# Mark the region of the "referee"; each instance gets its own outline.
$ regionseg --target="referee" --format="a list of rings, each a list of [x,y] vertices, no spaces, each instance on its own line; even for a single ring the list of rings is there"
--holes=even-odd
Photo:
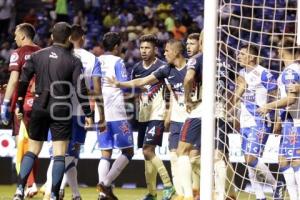
[[[25,154],[23,158],[17,184],[17,189],[15,194],[13,200],[24,200],[24,190],[25,184],[34,162],[41,150],[43,142],[47,140],[48,129],[50,128],[52,136],[54,161],[53,165],[52,178],[51,199],[58,199],[59,190],[65,168],[65,154],[71,135],[72,115],[71,94],[71,87],[75,87],[78,98],[86,117],[86,126],[91,126],[93,122],[93,115],[90,109],[89,102],[87,96],[87,89],[83,79],[79,79],[82,72],[82,62],[72,54],[69,47],[70,45],[69,40],[71,33],[71,27],[68,23],[60,22],[54,25],[51,37],[53,41],[53,45],[49,47],[32,54],[30,58],[26,63],[23,69],[18,90],[18,97],[16,113],[20,120],[22,118],[24,98],[29,82],[34,75],[36,76],[36,97],[33,105],[29,130],[29,149]]]

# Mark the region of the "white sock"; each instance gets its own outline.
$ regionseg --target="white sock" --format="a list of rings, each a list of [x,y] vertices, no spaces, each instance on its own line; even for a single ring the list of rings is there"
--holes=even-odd
[[[254,191],[255,191],[256,199],[262,199],[266,198],[264,192],[263,193],[263,188],[261,184],[258,181],[256,177],[256,171],[251,167],[247,167],[249,175],[249,180],[250,178],[251,185]]]
[[[77,166],[78,160],[76,157],[73,162],[74,162],[75,166],[74,166],[67,171],[66,174],[69,186],[71,187],[73,197],[77,197],[80,196],[78,185],[77,174]]]
[[[266,182],[266,183],[270,184],[273,188],[274,189],[275,189],[277,184],[276,180],[272,174],[270,170],[265,164],[265,163],[262,162],[261,159],[258,159],[257,165],[254,167],[259,170],[263,173],[263,174],[265,178]]]
[[[180,182],[184,192],[184,197],[188,198],[193,197],[192,186],[192,170],[191,163],[189,157],[190,156],[184,155],[183,156],[179,156],[177,161],[178,175]]]
[[[227,170],[225,161],[221,159],[222,160],[219,160],[214,163],[215,179],[215,184],[216,196],[217,194],[216,200],[224,200],[225,198],[226,193],[225,188],[226,180]]]
[[[286,182],[286,186],[289,194],[290,200],[298,200],[297,193],[297,188],[296,184],[297,185],[294,171],[292,167],[290,167],[288,168],[283,171],[282,172],[284,176]]]
[[[116,179],[127,165],[128,165],[129,161],[126,155],[121,154],[114,162],[110,170],[105,178],[103,182],[105,186],[110,186],[112,182]]]
[[[295,173],[295,177],[297,185],[298,195],[298,200],[300,200],[300,170],[299,165],[297,169],[293,169],[296,170]]]
[[[45,184],[46,186],[45,190],[45,194],[51,194],[52,180],[52,175],[53,161],[54,163],[53,159],[50,159],[50,161],[47,171],[47,180]]]
[[[110,167],[110,161],[106,158],[101,158],[99,162],[98,169],[98,173],[99,183],[103,182],[109,171]]]
[[[65,170],[66,170],[75,158],[72,156],[66,156],[65,159]],[[68,182],[67,176],[66,175],[66,171],[65,171],[62,182],[60,188],[60,189],[64,189],[66,186]]]
[[[170,152],[170,158],[171,168],[173,184],[175,188],[177,195],[182,196],[184,196],[183,190],[181,186],[177,170],[178,172],[177,161],[178,160],[177,153],[175,152]]]

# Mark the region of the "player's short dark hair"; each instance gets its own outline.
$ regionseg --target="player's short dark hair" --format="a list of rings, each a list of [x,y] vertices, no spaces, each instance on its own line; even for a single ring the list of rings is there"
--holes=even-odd
[[[166,44],[174,45],[177,50],[179,50],[179,51],[182,55],[185,51],[185,47],[184,43],[180,40],[172,39],[170,39]]]
[[[72,40],[77,41],[85,35],[85,32],[81,26],[77,24],[73,24],[75,25],[72,25],[71,30],[72,30],[71,37]]]
[[[157,37],[153,34],[145,34],[147,35],[142,35],[139,40],[140,40],[140,43],[144,42],[148,42],[152,44],[154,45],[152,46],[157,46],[158,42],[158,41]]]
[[[248,52],[252,55],[257,57],[259,56],[259,52],[257,46],[253,45],[248,43],[249,44],[245,44],[240,47],[240,51],[242,49],[247,49]]]
[[[36,33],[35,30],[34,26],[28,23],[24,23],[17,25],[16,28],[23,33],[24,33],[24,34],[28,39],[33,40]]]
[[[188,35],[187,39],[194,40],[195,40],[199,41],[200,33],[192,33]]]
[[[65,22],[59,22],[55,24],[52,31],[53,39],[54,42],[61,43],[65,43],[67,41],[71,34],[71,25]]]
[[[113,51],[113,50],[116,45],[120,45],[121,43],[121,37],[119,33],[115,32],[107,32],[103,37],[103,46],[105,51]]]

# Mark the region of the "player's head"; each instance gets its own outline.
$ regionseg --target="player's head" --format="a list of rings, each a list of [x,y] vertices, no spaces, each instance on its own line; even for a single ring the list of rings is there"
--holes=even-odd
[[[186,47],[188,56],[191,57],[197,54],[198,52],[199,54],[199,40],[200,34],[198,33],[191,33],[193,34],[189,34],[187,38]]]
[[[32,24],[27,23],[23,23],[16,26],[15,35],[15,40],[18,47],[19,47],[23,46],[25,42],[31,41],[32,42],[34,38],[35,34],[35,29]]]
[[[115,32],[107,32],[103,37],[103,46],[105,51],[113,52],[116,56],[117,55],[121,52],[120,47],[121,41],[121,37],[119,33]]]
[[[248,44],[246,44],[241,47],[238,53],[237,59],[239,64],[244,67],[249,66],[256,66],[254,65],[258,64],[258,50],[256,46]]]
[[[185,51],[184,44],[179,40],[171,39],[166,43],[165,50],[164,54],[166,59],[168,63],[173,64],[175,60],[181,57],[183,57],[184,49]]]
[[[67,45],[69,44],[69,40],[71,35],[71,31],[72,31],[71,27],[68,23],[64,22],[59,22],[55,24],[52,31],[52,35],[51,36],[54,43],[66,44]]]
[[[292,61],[299,60],[300,53],[300,49],[297,46],[296,41],[294,38],[288,37],[284,37],[286,38],[281,39],[277,46],[279,47],[278,50],[278,55],[281,60],[282,58],[282,61]]]
[[[71,33],[71,37],[70,40],[75,46],[77,45],[81,47],[84,43],[85,37],[84,38],[85,32],[80,25],[76,24],[74,24],[73,26],[72,24],[71,31],[72,29]]]
[[[144,35],[140,37],[140,52],[142,60],[147,61],[154,59],[156,55],[157,45],[157,40],[156,36],[152,34],[147,34],[149,35]]]

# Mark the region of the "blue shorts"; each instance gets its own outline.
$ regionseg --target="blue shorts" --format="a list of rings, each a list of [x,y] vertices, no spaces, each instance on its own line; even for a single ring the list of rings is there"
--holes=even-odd
[[[271,130],[271,128],[269,127],[261,121],[257,120],[257,126],[249,127],[245,128],[241,128],[242,142],[242,151],[244,154],[251,155],[260,156],[263,151],[264,148],[268,138],[268,136]]]
[[[85,123],[85,116],[73,116],[72,119],[72,137],[70,142],[76,143],[79,144],[84,144],[86,137],[86,131],[84,127]]]
[[[170,133],[168,141],[169,141],[169,150],[177,149],[180,135],[181,128],[182,130],[183,123],[179,122],[175,122],[171,121],[170,124]]]
[[[122,149],[133,147],[133,136],[131,127],[127,120],[120,120],[122,121],[117,121],[107,122],[106,125],[106,132],[102,133],[98,132],[98,144],[100,149],[102,150],[115,149],[113,148]]]
[[[279,151],[279,155],[282,156],[286,157],[288,159],[295,159],[295,158],[299,159],[300,157],[300,127],[294,127],[292,121],[285,121],[282,125],[282,136]]]
[[[142,148],[144,144],[147,144],[157,146],[155,145],[161,146],[162,144],[162,138],[164,130],[164,121],[158,120],[152,120],[148,122],[139,122],[138,125],[138,147],[141,148]]]
[[[191,144],[193,145],[194,149],[196,149],[200,150],[201,138],[201,119],[199,118],[187,118],[181,130],[180,135],[180,141]]]

